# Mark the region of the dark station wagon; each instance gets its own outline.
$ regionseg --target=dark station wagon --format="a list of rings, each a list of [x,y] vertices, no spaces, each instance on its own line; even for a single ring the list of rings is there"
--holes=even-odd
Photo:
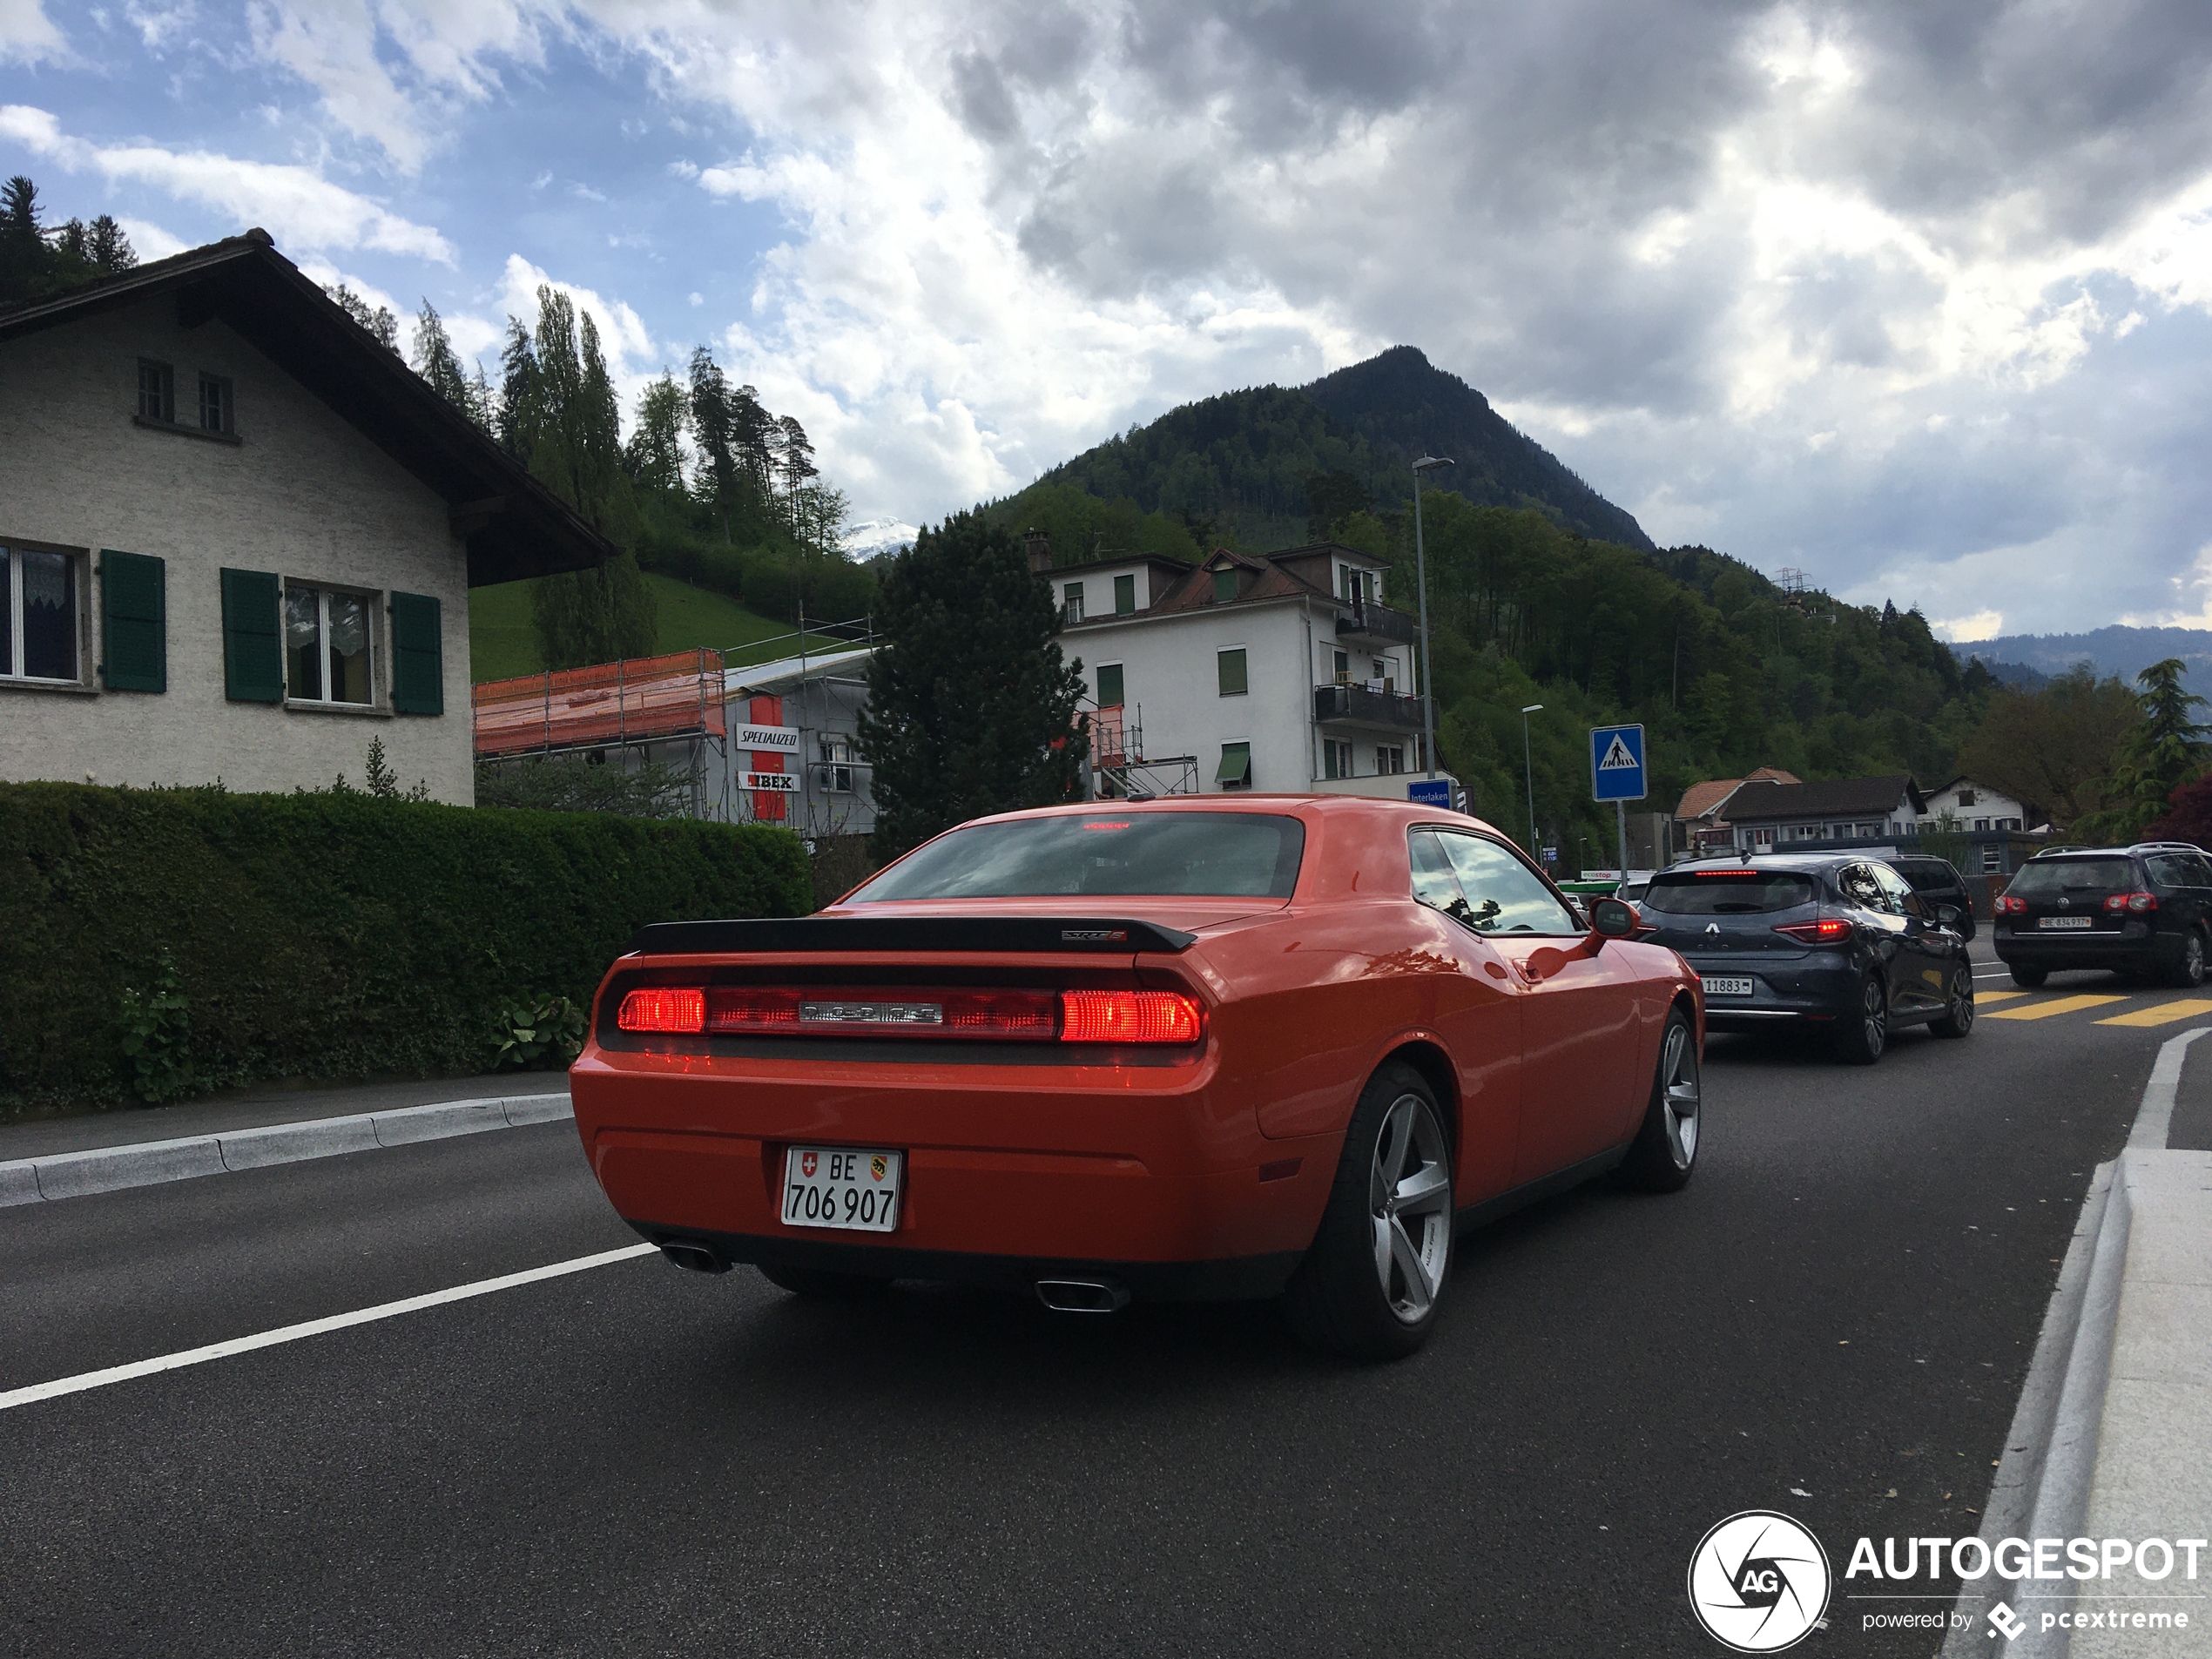
[[[2053,851],[2039,855],[2020,869],[1995,905],[1992,944],[2018,985],[2040,988],[2051,970],[2102,968],[2185,987],[2202,985],[2207,973],[2208,938],[2212,936],[2212,864],[2200,848],[2187,843],[2143,843],[2121,847]]]

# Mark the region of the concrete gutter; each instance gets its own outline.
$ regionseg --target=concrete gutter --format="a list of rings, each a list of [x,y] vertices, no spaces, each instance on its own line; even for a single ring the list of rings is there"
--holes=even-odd
[[[0,1163],[0,1207],[65,1198],[572,1117],[570,1096],[563,1092],[456,1101],[73,1152]]]

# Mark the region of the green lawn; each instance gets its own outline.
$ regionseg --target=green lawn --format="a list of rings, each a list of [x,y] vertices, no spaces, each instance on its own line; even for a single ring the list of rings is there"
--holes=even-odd
[[[658,653],[703,647],[725,651],[793,632],[790,623],[759,616],[725,597],[661,575],[648,573],[644,578],[655,593],[658,619]],[[541,672],[544,667],[531,617],[532,579],[474,589],[469,595],[471,678],[477,683]],[[780,655],[786,647],[795,655],[796,641],[763,650]],[[809,650],[833,643],[810,637]]]

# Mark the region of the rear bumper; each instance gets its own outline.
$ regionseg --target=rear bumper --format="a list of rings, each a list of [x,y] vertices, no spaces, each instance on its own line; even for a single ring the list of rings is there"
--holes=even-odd
[[[614,1054],[591,1049],[570,1074],[578,1131],[594,1173],[618,1214],[653,1241],[705,1241],[730,1260],[821,1267],[840,1271],[1009,1284],[1055,1276],[1112,1277],[1140,1295],[1271,1294],[1278,1256],[1294,1261],[1311,1242],[1333,1179],[1341,1132],[1286,1140],[1262,1137],[1252,1104],[1206,1060],[1148,1069],[779,1062]],[[898,1228],[884,1234],[784,1226],[779,1204],[787,1148],[795,1143],[895,1150],[906,1155]]]
[[[1749,978],[1754,993],[1748,997],[1717,995],[1708,987],[1703,999],[1708,1028],[1721,1031],[1755,1029],[1801,1022],[1831,1023],[1839,1016],[1856,1015],[1859,1005],[1861,970],[1841,955],[1811,954],[1777,959],[1758,956],[1684,956],[1701,979]]]
[[[2132,971],[2149,971],[2170,967],[2180,958],[2181,935],[2105,934],[2048,934],[2006,930],[1993,932],[1992,942],[1995,954],[2005,964],[2056,972],[2072,968],[2108,968]]]
[[[1025,1292],[1044,1278],[1099,1280],[1118,1286],[1137,1299],[1150,1301],[1212,1301],[1266,1298],[1281,1293],[1301,1259],[1301,1251],[1175,1262],[995,1255],[770,1235],[726,1234],[625,1218],[642,1237],[657,1244],[706,1245],[725,1263],[801,1268],[895,1278],[925,1279]]]

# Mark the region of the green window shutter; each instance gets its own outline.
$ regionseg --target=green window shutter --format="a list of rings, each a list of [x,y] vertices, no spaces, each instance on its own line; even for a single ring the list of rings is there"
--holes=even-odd
[[[1243,694],[1248,691],[1245,651],[1241,648],[1222,651],[1217,653],[1217,674],[1218,693],[1223,696]]]
[[[442,622],[440,602],[436,597],[395,592],[390,597],[392,652],[392,703],[395,712],[441,716],[444,711],[442,688]]]
[[[1101,707],[1111,707],[1123,705],[1124,698],[1123,664],[1103,664],[1098,669],[1098,702]]]
[[[1133,615],[1136,609],[1136,579],[1134,575],[1116,577],[1114,580],[1114,598],[1116,615]]]
[[[1225,787],[1249,784],[1251,771],[1250,742],[1224,744],[1215,781]]]
[[[104,549],[101,560],[103,680],[110,689],[160,693],[166,691],[165,613],[165,563],[160,558]]]
[[[220,571],[226,696],[231,700],[281,703],[285,695],[284,670],[280,629],[280,583],[276,574],[224,569]]]
[[[1224,603],[1235,600],[1238,596],[1238,577],[1236,570],[1232,567],[1217,569],[1213,573],[1214,597],[1217,602]]]

